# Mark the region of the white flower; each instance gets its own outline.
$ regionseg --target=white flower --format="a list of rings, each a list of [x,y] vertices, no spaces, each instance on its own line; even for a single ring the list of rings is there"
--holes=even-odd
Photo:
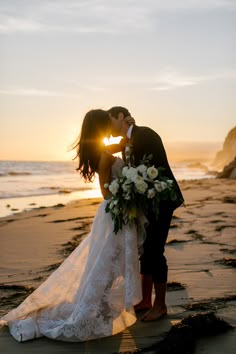
[[[139,193],[144,194],[148,187],[148,184],[144,181],[143,180],[137,183],[135,183],[136,188]]]
[[[161,181],[160,183],[163,191],[164,190],[167,188],[167,183],[163,181]]]
[[[155,197],[156,193],[155,189],[153,188],[152,188],[148,190],[147,193],[147,197],[150,199]]]
[[[153,165],[151,168],[150,166],[147,170],[147,174],[150,178],[155,179],[158,175],[158,171]]]
[[[129,180],[133,181],[137,175],[137,170],[133,167],[131,167],[127,169],[125,177],[126,176]]]
[[[137,171],[141,173],[142,174],[147,171],[147,167],[143,164],[142,164],[137,167]]]
[[[126,176],[127,170],[129,169],[128,166],[124,166],[122,170],[122,175],[125,176]]]
[[[104,188],[109,188],[109,183],[105,183],[104,186]]]
[[[135,184],[142,183],[144,180],[142,176],[138,175],[136,175],[134,179],[133,180],[133,181]]]
[[[174,182],[174,181],[170,179],[169,178],[166,182],[171,186]]]
[[[160,182],[158,181],[156,182],[155,182],[154,186],[157,192],[161,192],[162,191],[162,187]]]
[[[116,179],[114,180],[113,180],[109,186],[109,191],[114,195],[116,195],[119,189],[119,184],[117,179]]]

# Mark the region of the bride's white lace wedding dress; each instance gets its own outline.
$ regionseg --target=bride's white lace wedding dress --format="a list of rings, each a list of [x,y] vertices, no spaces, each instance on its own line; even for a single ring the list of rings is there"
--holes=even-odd
[[[113,224],[110,214],[105,212],[105,208],[107,201],[103,201],[97,211],[90,233],[72,253],[48,279],[16,308],[11,311],[2,318],[0,323],[8,325],[12,336],[18,341],[24,341],[43,336],[58,340],[71,341],[84,341],[114,335],[136,322],[136,318],[133,306],[141,300],[141,294],[136,227],[124,226],[117,234],[113,234]],[[112,174],[115,179],[123,163],[118,157],[112,167]]]

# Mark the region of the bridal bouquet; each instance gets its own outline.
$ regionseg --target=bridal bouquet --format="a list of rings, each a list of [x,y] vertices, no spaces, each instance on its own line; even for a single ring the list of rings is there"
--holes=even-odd
[[[115,179],[109,184],[105,184],[105,188],[108,188],[112,195],[107,204],[105,211],[110,213],[114,223],[114,232],[117,233],[122,227],[122,225],[137,223],[140,212],[147,216],[148,211],[152,210],[155,214],[156,218],[158,218],[160,200],[177,200],[177,195],[173,181],[163,175],[164,169],[162,168],[158,168],[149,165],[149,158],[145,158],[139,166],[135,167],[125,165],[122,170],[119,177]]]

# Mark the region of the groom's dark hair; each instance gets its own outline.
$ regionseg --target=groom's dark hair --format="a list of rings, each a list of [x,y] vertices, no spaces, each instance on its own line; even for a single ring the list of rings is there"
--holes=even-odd
[[[125,117],[130,116],[131,116],[130,112],[125,107],[119,106],[115,106],[111,108],[107,111],[112,117],[113,117],[117,119],[119,113],[123,113]]]

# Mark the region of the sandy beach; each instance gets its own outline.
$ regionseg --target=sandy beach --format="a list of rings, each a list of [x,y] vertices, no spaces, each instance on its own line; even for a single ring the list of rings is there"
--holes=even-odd
[[[167,298],[168,316],[158,321],[151,323],[144,323],[138,320],[134,325],[116,336],[84,343],[69,343],[54,341],[44,338],[18,344],[10,335],[6,327],[0,329],[0,345],[2,353],[40,353],[44,351],[50,353],[120,353],[141,351],[151,353],[155,352],[154,346],[164,338],[169,330],[186,316],[211,311],[231,325],[232,329],[216,336],[198,337],[193,353],[197,354],[224,353],[231,354],[235,353],[236,341],[236,245],[236,180],[218,179],[207,179],[183,181],[179,183],[185,198],[186,207],[179,207],[174,214],[166,248],[166,255],[169,266],[169,274]],[[66,205],[61,204],[48,208],[40,208],[6,217],[0,219],[0,298],[1,302],[0,315],[4,314],[16,306],[51,273],[80,242],[89,232],[93,218],[100,203],[101,199],[86,199],[72,202]]]

